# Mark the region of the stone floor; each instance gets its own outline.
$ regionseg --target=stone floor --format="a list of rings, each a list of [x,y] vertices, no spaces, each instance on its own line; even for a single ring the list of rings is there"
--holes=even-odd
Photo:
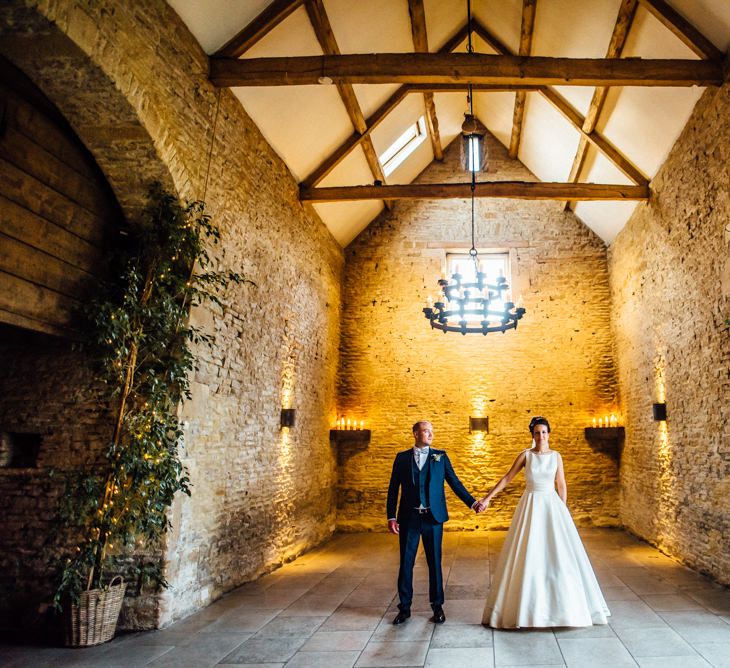
[[[730,666],[730,592],[674,562],[651,547],[618,530],[590,529],[581,532],[612,614],[609,625],[580,629],[494,631],[479,625],[490,573],[505,533],[446,533],[444,541],[444,575],[446,584],[446,623],[438,627],[429,621],[430,609],[425,595],[417,595],[411,619],[401,627],[392,626],[397,565],[397,538],[385,534],[337,535],[329,543],[274,572],[227,595],[204,610],[162,631],[124,635],[102,646],[80,650],[0,646],[0,666],[97,666],[101,667],[166,666],[180,668],[225,665],[308,667],[443,666],[460,668],[502,666],[574,666],[582,668],[632,666],[661,667]],[[421,553],[416,569],[415,592],[427,591],[427,574]]]

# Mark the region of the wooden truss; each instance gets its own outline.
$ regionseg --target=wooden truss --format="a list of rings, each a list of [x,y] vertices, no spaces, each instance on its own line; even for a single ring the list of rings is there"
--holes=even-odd
[[[509,156],[518,156],[527,91],[541,93],[581,135],[567,183],[491,182],[478,184],[476,196],[566,200],[566,207],[579,200],[648,199],[648,177],[596,129],[609,87],[621,85],[644,86],[666,86],[721,85],[725,79],[723,54],[663,0],[622,0],[605,59],[581,59],[530,57],[537,0],[524,0],[519,52],[515,54],[483,25],[473,19],[471,29],[495,51],[497,55],[453,53],[469,35],[466,24],[436,53],[429,52],[423,0],[408,0],[414,50],[411,54],[341,54],[321,0],[276,0],[210,59],[210,79],[220,87],[318,84],[330,80],[336,85],[355,132],[327,157],[300,185],[300,200],[314,202],[383,199],[389,207],[392,199],[470,197],[460,184],[418,184],[387,186],[370,134],[409,93],[423,94],[427,125],[435,159],[443,158],[433,93],[466,89],[471,82],[475,91],[516,91]],[[699,56],[701,60],[652,60],[620,58],[639,2]],[[303,4],[325,55],[287,58],[238,59],[241,55]],[[376,185],[327,188],[316,187],[348,154],[361,145]],[[634,186],[579,183],[589,146],[594,147],[630,179]],[[369,117],[365,119],[352,87],[353,83],[395,83],[403,84]],[[596,86],[588,111],[584,117],[553,86],[558,85]]]

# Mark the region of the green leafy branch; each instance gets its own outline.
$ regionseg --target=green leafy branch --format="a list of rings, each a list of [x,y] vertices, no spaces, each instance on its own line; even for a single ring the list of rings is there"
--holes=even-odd
[[[238,273],[215,270],[207,247],[220,241],[219,231],[211,222],[201,201],[183,205],[156,183],[150,188],[149,201],[140,223],[129,228],[110,259],[110,278],[84,311],[84,323],[88,336],[82,347],[94,361],[95,377],[114,405],[114,429],[101,464],[71,479],[59,512],[64,527],[82,537],[71,553],[62,557],[60,579],[54,602],[59,607],[66,594],[75,599],[83,589],[100,588],[104,571],[117,556],[158,549],[170,524],[167,512],[178,492],[190,495],[190,481],[179,457],[179,446],[183,433],[177,414],[179,403],[190,398],[189,375],[195,367],[194,345],[212,344],[213,338],[187,322],[190,307],[212,302],[222,306],[221,294],[232,283],[250,282]],[[136,575],[143,575],[157,586],[166,586],[159,558],[137,565]]]

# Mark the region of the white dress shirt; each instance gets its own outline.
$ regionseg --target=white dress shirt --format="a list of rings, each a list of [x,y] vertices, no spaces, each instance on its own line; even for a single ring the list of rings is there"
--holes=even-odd
[[[419,470],[421,470],[426,462],[429,455],[430,447],[426,446],[419,448],[414,446],[414,456],[416,464]]]

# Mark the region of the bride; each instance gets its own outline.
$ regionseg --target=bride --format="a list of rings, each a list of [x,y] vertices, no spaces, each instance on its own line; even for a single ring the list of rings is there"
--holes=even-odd
[[[479,501],[476,509],[480,512],[488,507],[493,497],[507,486],[521,469],[525,469],[526,489],[518,504],[494,573],[482,621],[493,628],[544,627],[576,627],[605,624],[610,614],[579,536],[567,507],[567,491],[561,455],[549,447],[550,425],[545,417],[533,417],[529,425],[534,447],[520,453],[507,473],[488,494]]]

